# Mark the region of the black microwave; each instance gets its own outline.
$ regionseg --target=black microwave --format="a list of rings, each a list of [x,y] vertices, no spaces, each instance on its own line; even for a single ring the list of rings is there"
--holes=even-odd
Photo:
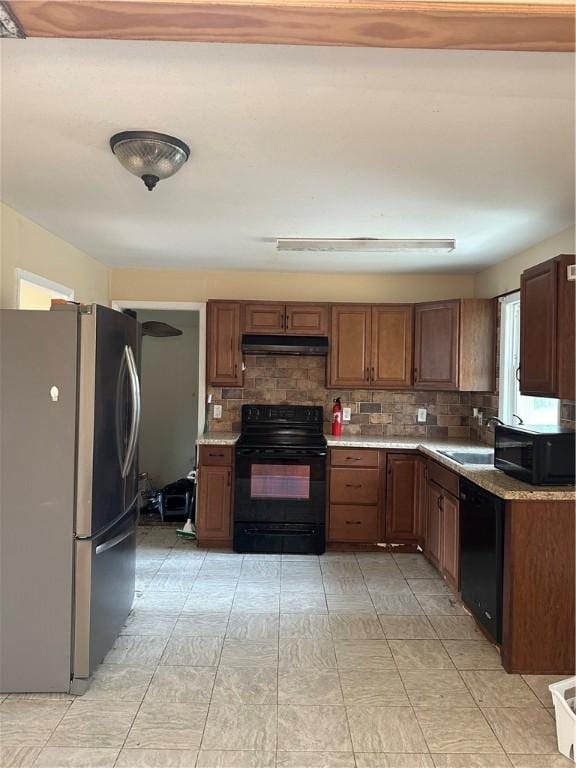
[[[575,431],[557,426],[524,425],[520,426],[496,425],[494,464],[496,468],[515,478],[534,485],[560,485],[573,484],[575,480],[576,452]]]

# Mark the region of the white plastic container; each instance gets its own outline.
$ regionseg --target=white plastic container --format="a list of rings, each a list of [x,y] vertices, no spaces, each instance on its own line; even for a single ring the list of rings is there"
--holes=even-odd
[[[576,748],[576,714],[575,710],[576,706],[576,676],[548,686],[554,703],[557,732],[558,750],[569,759],[576,762],[575,754]]]

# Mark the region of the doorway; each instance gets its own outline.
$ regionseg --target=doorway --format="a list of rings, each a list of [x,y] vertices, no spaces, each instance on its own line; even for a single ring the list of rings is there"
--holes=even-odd
[[[158,491],[186,477],[196,467],[196,440],[204,425],[205,375],[204,355],[205,347],[205,304],[165,304],[146,302],[116,301],[113,305],[116,309],[133,311],[148,332],[143,333],[140,360],[142,409],[139,446],[139,470],[147,476],[146,487],[152,491]]]

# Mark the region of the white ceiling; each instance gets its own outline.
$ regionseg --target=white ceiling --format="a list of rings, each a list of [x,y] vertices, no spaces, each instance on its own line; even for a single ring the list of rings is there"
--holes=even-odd
[[[337,271],[473,270],[511,255],[571,225],[574,211],[574,56],[566,54],[432,51],[34,39],[1,41],[2,85],[2,197],[7,204],[111,266]],[[152,129],[176,135],[191,144],[192,158],[177,175],[148,193],[142,182],[125,171],[111,153],[107,142],[114,132],[130,129]],[[312,237],[457,238],[457,250],[445,256],[277,253],[272,239],[277,236]]]

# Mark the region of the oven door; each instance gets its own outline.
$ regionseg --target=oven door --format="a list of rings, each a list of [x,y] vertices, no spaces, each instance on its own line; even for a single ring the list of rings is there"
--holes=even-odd
[[[325,492],[326,452],[308,453],[302,450],[296,451],[272,448],[268,449],[238,448],[236,454],[234,518],[236,522],[265,523],[300,523],[323,525],[325,517]]]

